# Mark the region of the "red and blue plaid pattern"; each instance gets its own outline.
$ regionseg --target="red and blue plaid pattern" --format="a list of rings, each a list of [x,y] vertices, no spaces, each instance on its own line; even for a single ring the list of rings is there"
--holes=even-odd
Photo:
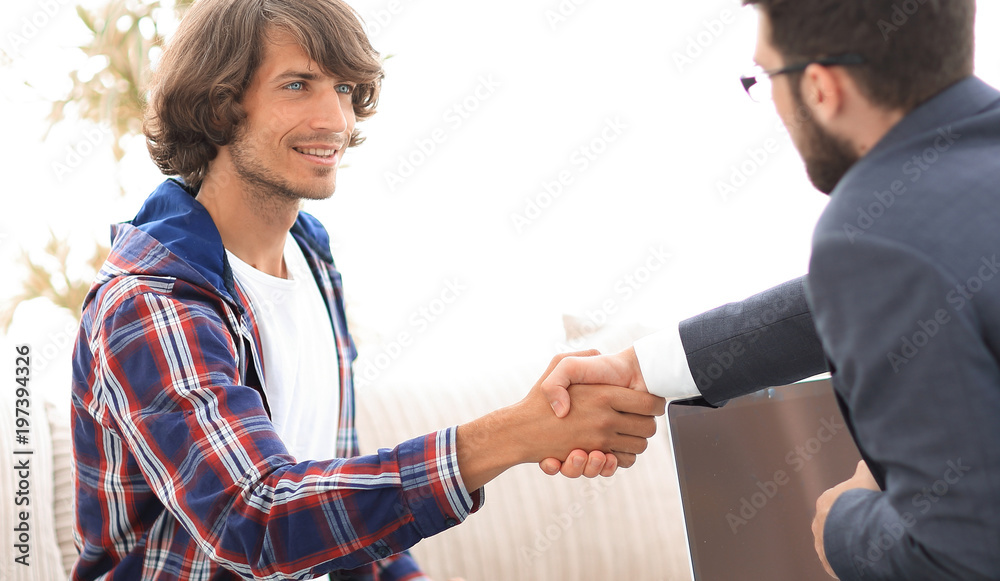
[[[358,456],[350,365],[356,353],[346,328],[340,277],[329,258],[328,240],[315,219],[303,214],[293,229],[327,301],[337,342],[341,373],[330,385],[342,393],[340,425],[335,437],[340,458],[296,463],[275,433],[267,413],[265,370],[261,369],[260,344],[252,308],[233,283],[215,225],[182,185],[170,180],[154,192],[133,224],[113,227],[114,247],[87,299],[73,361],[73,424],[77,545],[81,553],[72,573],[72,579],[303,579],[331,573],[334,579],[388,580],[424,578],[405,550],[420,540],[460,523],[482,505],[481,493],[467,494],[457,468],[454,427],[418,438],[370,456]]]

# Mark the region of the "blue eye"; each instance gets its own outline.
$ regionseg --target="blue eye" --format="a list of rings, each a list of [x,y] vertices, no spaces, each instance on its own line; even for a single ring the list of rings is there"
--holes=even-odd
[[[300,82],[301,81],[297,81],[286,85],[286,89],[289,89],[294,91],[298,91],[304,88],[304,83]]]
[[[354,86],[350,84],[340,84],[336,86],[335,90],[340,93],[345,94],[352,94],[354,90]]]

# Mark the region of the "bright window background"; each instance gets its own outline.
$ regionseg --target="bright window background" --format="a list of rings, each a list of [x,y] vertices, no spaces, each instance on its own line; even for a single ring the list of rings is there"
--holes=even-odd
[[[543,362],[562,345],[562,315],[569,312],[592,322],[659,328],[725,302],[736,300],[806,272],[812,229],[827,200],[807,183],[799,158],[770,106],[752,104],[736,79],[750,65],[756,31],[756,15],[734,1],[676,2],[585,0],[509,0],[505,2],[359,0],[351,3],[369,22],[373,44],[390,58],[378,116],[362,125],[369,142],[348,154],[334,199],[308,206],[328,227],[347,290],[352,323],[367,360],[391,361],[389,376],[405,372],[426,379],[496,369],[516,361]],[[95,239],[107,239],[107,223],[129,219],[161,178],[147,157],[141,138],[127,145],[129,153],[121,164],[113,163],[109,138],[90,124],[66,122],[42,139],[49,103],[67,89],[66,73],[89,64],[74,46],[86,38],[71,3],[22,1],[4,6],[0,37],[5,46],[44,5],[59,9],[0,72],[4,212],[0,213],[0,297],[15,295],[25,274],[14,262],[22,249],[34,253],[44,245],[49,230],[74,239],[75,261],[88,259]],[[979,1],[977,73],[1000,87],[1000,0]],[[57,176],[52,163],[68,163],[68,148],[98,142],[71,172]],[[415,340],[397,353],[390,345],[401,331]]]

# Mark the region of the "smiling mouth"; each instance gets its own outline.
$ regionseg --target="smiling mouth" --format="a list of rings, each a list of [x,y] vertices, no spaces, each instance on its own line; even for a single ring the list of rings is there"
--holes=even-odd
[[[327,149],[305,148],[294,147],[293,149],[298,152],[307,155],[324,158],[329,158],[334,156],[339,150],[337,149]]]

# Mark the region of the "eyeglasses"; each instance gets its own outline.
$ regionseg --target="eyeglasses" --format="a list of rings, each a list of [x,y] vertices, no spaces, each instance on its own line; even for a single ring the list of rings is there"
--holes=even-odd
[[[743,87],[754,102],[766,102],[771,100],[772,91],[771,86],[771,77],[779,75],[802,71],[814,63],[825,66],[844,65],[856,65],[865,63],[864,57],[857,54],[847,54],[843,55],[812,60],[773,70],[765,70],[758,67],[751,76],[742,76],[741,80]]]

